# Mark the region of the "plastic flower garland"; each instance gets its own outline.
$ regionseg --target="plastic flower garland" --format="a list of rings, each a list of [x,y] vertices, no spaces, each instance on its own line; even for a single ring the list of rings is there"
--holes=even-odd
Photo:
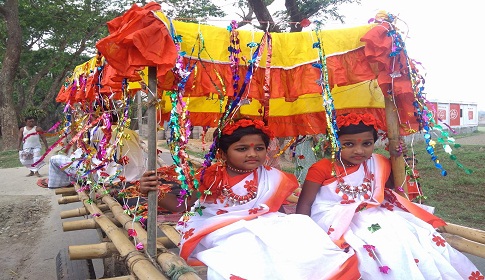
[[[242,127],[248,127],[253,126],[258,129],[262,131],[271,138],[273,138],[273,132],[267,127],[263,121],[259,120],[244,119],[240,119],[235,122],[230,122],[223,128],[222,133],[224,135],[230,135],[236,130]]]
[[[424,91],[424,86],[425,80],[412,65],[412,61],[408,56],[405,46],[405,43],[394,24],[397,19],[393,14],[381,12],[378,17],[373,20],[386,27],[388,31],[387,36],[392,37],[392,50],[389,56],[395,60],[394,69],[390,69],[390,76],[393,78],[402,75],[400,71],[395,69],[399,69],[406,68],[409,74],[415,98],[413,105],[415,108],[415,115],[421,129],[424,133],[424,138],[427,146],[426,150],[435,164],[435,167],[440,170],[442,176],[446,176],[447,172],[441,164],[439,159],[435,152],[436,141],[432,139],[431,131],[435,130],[440,132],[441,136],[437,138],[438,143],[442,144],[444,151],[450,155],[450,159],[454,161],[458,167],[464,170],[466,174],[471,174],[473,171],[465,167],[458,161],[456,156],[452,154],[451,143],[456,148],[460,147],[451,136],[449,138],[449,133],[442,128],[435,120],[431,111],[428,107],[429,102],[426,98]],[[402,51],[407,59],[403,62],[398,59],[398,56]],[[388,93],[392,95],[392,91]]]
[[[361,122],[365,124],[367,126],[373,126],[376,131],[380,130],[384,127],[383,126],[382,122],[374,117],[373,115],[366,113],[365,114],[349,113],[350,114],[341,115],[337,116],[337,126],[340,128],[346,126],[353,125],[357,125]]]
[[[327,130],[327,137],[330,142],[332,149],[332,153],[331,158],[335,161],[336,155],[340,150],[340,142],[338,141],[338,137],[336,133],[338,129],[336,122],[336,111],[334,105],[333,96],[332,96],[328,80],[328,69],[326,61],[326,56],[322,44],[318,35],[323,22],[317,21],[316,24],[316,28],[315,32],[317,36],[317,42],[313,43],[313,48],[318,50],[319,58],[319,62],[311,64],[314,67],[320,69],[321,74],[320,79],[315,82],[321,86],[322,90],[323,104],[324,109],[325,107]]]

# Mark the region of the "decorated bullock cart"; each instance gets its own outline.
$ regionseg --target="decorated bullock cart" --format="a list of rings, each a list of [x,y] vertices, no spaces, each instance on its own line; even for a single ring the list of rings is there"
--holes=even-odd
[[[97,42],[98,56],[77,67],[59,93],[57,101],[65,103],[66,121],[59,144],[83,146],[85,133],[114,111],[119,113],[119,127],[130,127],[129,113],[136,91],[147,95],[148,117],[147,170],[156,169],[157,155],[156,132],[166,123],[170,128],[169,146],[181,188],[189,188],[183,180],[193,180],[196,169],[207,167],[214,159],[215,151],[211,148],[203,160],[197,164],[186,152],[192,127],[217,127],[237,114],[262,119],[278,136],[295,140],[298,136],[324,134],[331,150],[336,151],[340,145],[335,135],[335,115],[350,112],[369,112],[386,124],[387,141],[393,146],[397,145],[401,136],[422,133],[428,141],[427,151],[440,172],[447,175],[435,153],[431,130],[436,131],[444,149],[451,155],[453,144],[433,118],[424,93],[424,80],[413,62],[407,55],[404,41],[392,15],[384,13],[377,15],[371,24],[350,28],[323,31],[319,22],[313,22],[313,30],[295,33],[276,33],[239,30],[235,21],[223,28],[201,24],[176,21],[165,16],[157,4],[151,3],[144,7],[134,6],[122,16],[108,23],[110,35]],[[205,279],[206,267],[190,267],[177,253],[180,236],[173,226],[182,214],[161,214],[156,207],[157,193],[149,193],[146,204],[137,203],[136,182],[125,182],[119,173],[94,176],[99,168],[89,160],[97,153],[102,162],[112,161],[110,149],[129,140],[121,136],[105,145],[101,152],[85,148],[85,168],[74,186],[56,189],[60,204],[82,202],[81,208],[62,212],[61,219],[85,216],[82,220],[63,222],[64,231],[96,228],[100,234],[100,243],[69,247],[67,255],[70,264],[60,269],[59,279],[69,279],[74,273],[74,263],[89,264],[92,259],[104,259],[104,278],[123,279]],[[485,258],[485,232],[450,224],[440,229],[449,243],[459,250]],[[390,153],[398,193],[407,198],[406,163],[401,155]],[[88,269],[85,278],[94,278],[93,271]],[[289,203],[296,203],[297,197],[288,197]]]

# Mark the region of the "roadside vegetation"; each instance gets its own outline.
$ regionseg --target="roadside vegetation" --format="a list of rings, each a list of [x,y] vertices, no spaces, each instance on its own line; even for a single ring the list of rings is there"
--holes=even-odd
[[[485,230],[485,164],[485,145],[464,145],[458,148],[453,148],[452,154],[456,156],[457,160],[452,160],[449,155],[441,149],[436,149],[441,164],[447,172],[447,176],[442,176],[439,169],[435,167],[430,155],[426,152],[424,143],[418,143],[414,149],[419,162],[417,168],[420,174],[420,182],[422,186],[422,191],[427,198],[423,203],[435,207],[435,214],[448,222],[478,229]],[[461,164],[466,168],[472,170],[472,174],[466,174],[464,170],[457,165]],[[475,132],[474,135],[478,133],[485,134],[485,127],[480,127],[479,132]]]

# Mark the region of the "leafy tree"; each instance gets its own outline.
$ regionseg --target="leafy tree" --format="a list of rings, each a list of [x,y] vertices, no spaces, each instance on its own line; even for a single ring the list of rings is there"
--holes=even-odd
[[[0,53],[1,64],[0,75],[0,127],[3,141],[2,150],[14,149],[18,133],[19,119],[25,109],[35,107],[47,113],[48,118],[40,120],[43,127],[49,127],[58,117],[55,113],[57,105],[54,100],[69,71],[95,54],[95,42],[107,34],[106,22],[121,14],[129,5],[130,1],[55,0],[9,0],[0,2],[0,14],[3,18],[0,22]]]
[[[238,0],[238,7],[243,11],[246,9],[249,12],[242,12],[242,16],[247,20],[252,19],[253,12],[260,25],[255,27],[263,30],[267,29],[272,32],[283,32],[281,31],[297,32],[302,31],[303,26],[298,23],[305,19],[315,18],[323,22],[330,20],[338,20],[344,23],[344,18],[338,11],[338,6],[347,3],[356,3],[360,4],[360,0],[285,0],[285,10],[276,11],[273,15],[268,11],[268,6],[273,4],[274,0],[246,0],[248,1]]]
[[[188,21],[192,21],[194,22],[200,19],[202,20],[208,16],[215,17],[223,17],[227,14],[209,0],[167,0],[162,4],[164,12],[168,17],[184,19]]]
[[[3,139],[3,148],[11,149],[15,148],[16,136],[18,132],[17,126],[17,120],[14,107],[14,102],[11,94],[14,88],[11,81],[14,80],[20,59],[22,40],[22,29],[20,25],[18,4],[18,0],[7,0],[0,8],[0,13],[5,22],[0,28],[3,31],[7,31],[1,33],[2,45],[0,48],[2,51],[1,55],[2,61],[0,72],[0,130],[4,136]]]

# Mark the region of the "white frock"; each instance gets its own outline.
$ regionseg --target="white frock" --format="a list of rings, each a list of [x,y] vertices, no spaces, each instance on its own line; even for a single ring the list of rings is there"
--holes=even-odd
[[[178,224],[177,228],[182,234],[180,255],[193,265],[199,261],[208,266],[207,279],[251,279],[302,280],[336,279],[335,275],[346,269],[351,270],[345,264],[349,258],[355,257],[352,250],[346,252],[335,245],[321,228],[316,225],[307,215],[287,215],[269,210],[275,205],[280,204],[279,200],[286,198],[293,188],[288,191],[283,191],[287,186],[289,180],[279,170],[260,167],[257,173],[257,178],[252,174],[248,175],[245,179],[232,187],[235,194],[246,194],[245,183],[254,180],[258,181],[257,196],[249,202],[239,205],[226,201],[218,201],[221,203],[203,203],[202,215],[196,214],[187,220],[183,217]],[[356,271],[353,275],[358,275],[356,266],[352,266]],[[298,183],[294,180],[295,188]]]
[[[404,200],[394,192],[384,187],[389,171],[388,160],[380,155],[375,155],[365,163],[374,177],[368,199],[364,198],[364,194],[358,195],[349,203],[343,203],[342,192],[338,192],[337,180],[323,185],[319,191],[311,210],[312,219],[320,225],[329,235],[334,240],[339,240],[342,236],[345,240],[355,251],[359,260],[359,269],[363,279],[421,279],[425,280],[436,279],[479,279],[472,276],[483,276],[467,257],[450,246],[431,224],[437,225],[442,221],[414,204]],[[359,186],[363,181],[365,174],[363,164],[358,170],[344,177],[345,183],[351,186]],[[427,223],[416,216],[426,217]]]

